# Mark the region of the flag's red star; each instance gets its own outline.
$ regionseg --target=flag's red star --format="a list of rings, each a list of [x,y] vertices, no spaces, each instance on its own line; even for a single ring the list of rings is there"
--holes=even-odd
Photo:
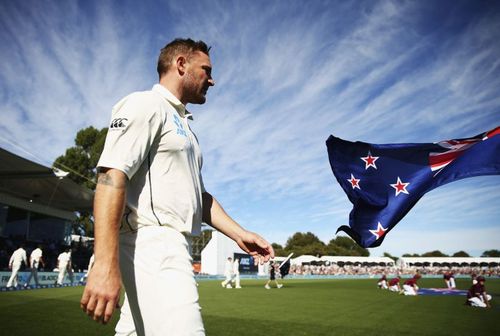
[[[394,189],[395,187],[395,196],[397,196],[401,193],[409,194],[409,193],[406,188],[410,184],[409,182],[405,183],[401,181],[399,175],[395,184],[390,184]]]
[[[365,163],[365,170],[369,168],[369,167],[373,167],[373,168],[377,169],[377,167],[375,163],[376,160],[380,158],[372,156],[370,152],[367,153],[369,154],[365,157],[361,157],[361,161],[362,159]]]
[[[377,229],[373,230],[369,230],[376,238],[377,240],[382,237],[386,233],[387,229],[388,228],[384,228],[380,222],[378,222]]]
[[[360,179],[356,179],[351,172],[351,177],[350,179],[346,179],[350,182],[353,189],[357,188],[360,189],[359,183],[360,181]]]

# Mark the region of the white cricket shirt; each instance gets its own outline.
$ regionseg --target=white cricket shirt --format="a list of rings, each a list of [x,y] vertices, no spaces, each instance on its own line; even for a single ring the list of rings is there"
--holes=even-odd
[[[30,257],[31,267],[38,267],[39,262],[42,255],[43,254],[41,249],[39,248],[37,248],[31,252]]]
[[[71,252],[62,252],[58,257],[59,265],[66,265],[70,262],[71,258]]]
[[[9,261],[9,265],[20,265],[23,261],[26,265],[27,264],[26,259],[27,259],[26,255],[26,251],[22,248],[18,248],[18,249],[14,251]]]
[[[180,101],[163,86],[156,84],[151,91],[136,92],[127,96],[115,105],[112,112],[112,117],[103,152],[97,166],[118,169],[125,173],[129,179],[127,189],[126,209],[122,223],[121,231],[134,231],[143,226],[158,225],[167,225],[181,232],[197,235],[201,232],[202,212],[202,195],[204,188],[201,174],[202,162],[201,152],[197,139],[189,127],[187,119],[191,116]]]

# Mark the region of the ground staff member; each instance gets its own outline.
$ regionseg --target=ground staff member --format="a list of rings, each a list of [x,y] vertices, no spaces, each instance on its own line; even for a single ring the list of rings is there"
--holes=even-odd
[[[477,282],[472,285],[468,291],[466,304],[470,305],[474,307],[489,308],[491,307],[490,303],[492,296],[486,293],[485,284],[485,279],[483,276],[479,276],[476,278]]]
[[[204,189],[201,173],[202,157],[198,143],[187,122],[191,116],[185,107],[187,103],[204,104],[207,89],[215,84],[211,76],[212,68],[207,45],[203,41],[196,42],[190,39],[176,39],[162,49],[158,63],[159,83],[149,91],[134,93],[124,98],[114,107],[104,149],[98,165],[98,175],[94,205],[95,229],[95,262],[81,300],[81,308],[96,321],[108,322],[119,298],[121,280],[124,284],[127,299],[122,308],[120,319],[116,327],[116,335],[204,335],[196,287],[188,247],[187,236],[199,233],[202,220],[230,237],[246,252],[263,262],[274,256],[272,246],[258,235],[244,229],[228,216],[216,199]]]

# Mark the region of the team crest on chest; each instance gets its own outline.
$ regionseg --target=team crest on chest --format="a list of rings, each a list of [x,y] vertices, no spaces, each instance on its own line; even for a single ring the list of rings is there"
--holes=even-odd
[[[177,129],[176,134],[181,135],[185,137],[187,137],[187,133],[182,122],[178,116],[179,115],[174,114],[174,122],[177,127]]]

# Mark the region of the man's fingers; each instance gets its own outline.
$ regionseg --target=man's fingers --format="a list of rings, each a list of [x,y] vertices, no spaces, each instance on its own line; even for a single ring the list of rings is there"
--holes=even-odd
[[[85,311],[88,316],[92,317],[94,316],[94,312],[97,304],[97,301],[94,296],[90,296],[88,303],[87,303]]]
[[[88,302],[90,298],[90,296],[88,292],[85,287],[85,289],[80,302],[80,306],[83,311],[86,312]]]
[[[96,307],[93,313],[93,314],[92,318],[96,321],[99,322],[103,320],[104,311],[106,308],[107,300],[106,300],[102,298],[101,299],[97,301]]]
[[[111,300],[109,301],[108,301],[104,311],[103,322],[105,325],[110,320],[114,311],[117,306],[117,301]]]

